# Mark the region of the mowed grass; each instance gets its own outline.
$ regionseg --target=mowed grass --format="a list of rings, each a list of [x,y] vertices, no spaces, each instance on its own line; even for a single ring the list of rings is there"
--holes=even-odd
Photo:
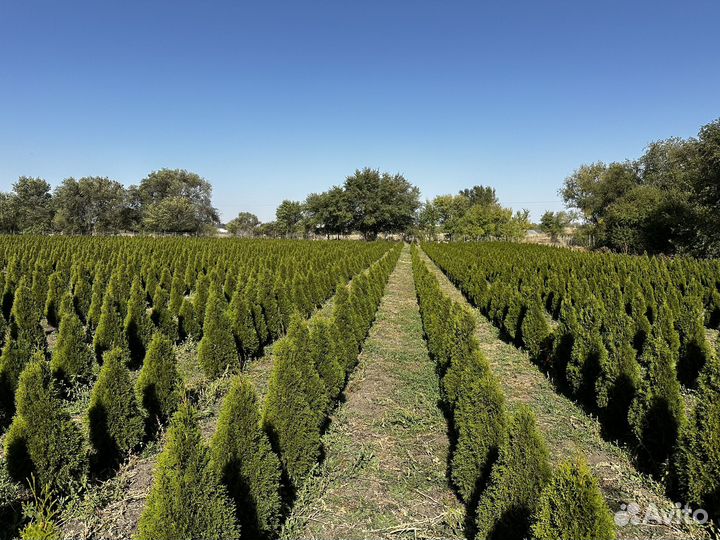
[[[283,531],[283,538],[351,539],[356,538],[463,538],[464,511],[447,482],[448,441],[446,421],[438,406],[440,398],[437,376],[425,346],[412,276],[409,251],[406,246],[389,281],[374,324],[364,345],[359,361],[346,389],[346,401],[339,407],[323,440],[327,457],[301,492]]]
[[[621,511],[621,505],[635,503],[642,509],[641,519],[651,504],[663,514],[674,509],[673,502],[664,496],[662,486],[648,476],[641,473],[634,467],[632,458],[627,450],[603,439],[599,422],[585,413],[581,406],[564,396],[557,393],[553,384],[531,361],[526,353],[501,339],[498,330],[476,310],[476,334],[482,351],[488,359],[495,374],[498,378],[511,408],[523,403],[532,408],[550,449],[552,461],[556,464],[578,454],[587,460],[600,483],[601,488],[612,512]],[[695,527],[650,523],[624,526],[618,529],[618,537],[625,539],[706,538],[704,531]],[[455,300],[469,305],[462,294],[423,252],[423,257],[428,267],[437,277],[443,290]]]

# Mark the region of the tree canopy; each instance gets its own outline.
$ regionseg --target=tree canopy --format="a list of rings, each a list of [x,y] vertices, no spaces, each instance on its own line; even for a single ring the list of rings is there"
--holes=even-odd
[[[651,143],[641,157],[636,160],[606,164],[601,162],[583,165],[566,178],[560,193],[567,205],[579,211],[592,231],[596,245],[630,253],[644,253],[688,254],[704,257],[720,257],[720,212],[720,119],[701,128],[697,137],[688,139],[672,138]]]
[[[425,203],[418,213],[418,226],[426,237],[435,238],[440,231],[452,240],[469,240],[492,239],[517,240],[523,238],[530,227],[528,211],[524,210],[513,213],[512,209],[501,207],[493,188],[481,186],[475,186],[461,191],[456,195],[440,195]]]
[[[160,233],[177,233],[200,234],[208,231],[219,222],[217,210],[211,204],[212,186],[208,181],[194,173],[178,169],[163,169],[151,173],[136,186],[124,187],[120,182],[104,177],[67,178],[51,192],[50,184],[42,178],[20,177],[9,193],[0,193],[0,233],[43,234],[55,231],[65,234],[115,234],[125,231]]]

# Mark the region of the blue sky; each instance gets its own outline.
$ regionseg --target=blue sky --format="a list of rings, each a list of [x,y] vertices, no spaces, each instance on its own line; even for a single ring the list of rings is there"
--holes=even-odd
[[[101,175],[132,185],[156,168],[177,167],[195,171],[214,183],[214,202],[226,220],[245,209],[268,221],[282,198],[298,199],[341,182],[358,167],[369,166],[403,174],[430,197],[477,184],[493,185],[504,205],[529,208],[537,218],[543,210],[562,208],[557,192],[564,178],[582,163],[637,157],[649,141],[673,136],[692,137],[702,125],[720,116],[720,1],[566,1],[465,2],[385,1],[242,2],[1,0],[0,5],[0,190],[8,190],[19,175],[42,176],[54,185],[69,176]]]

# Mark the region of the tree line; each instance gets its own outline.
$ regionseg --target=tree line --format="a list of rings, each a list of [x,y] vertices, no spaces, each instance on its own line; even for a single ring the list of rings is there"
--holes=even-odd
[[[639,253],[680,255],[685,254],[703,257],[720,257],[720,118],[702,127],[697,137],[686,139],[676,137],[651,143],[639,159],[608,163],[599,162],[583,165],[566,178],[560,193],[567,205],[579,211],[584,220],[584,226],[593,245],[627,253]]]
[[[14,234],[47,234],[53,232],[79,235],[102,234],[116,234],[121,232],[184,233],[200,234],[207,231],[219,222],[218,212],[211,204],[212,187],[210,183],[195,173],[179,169],[162,169],[152,172],[138,184],[125,188],[120,182],[104,177],[67,178],[52,191],[49,183],[41,178],[21,177],[13,184],[11,193],[0,193],[0,232]]]

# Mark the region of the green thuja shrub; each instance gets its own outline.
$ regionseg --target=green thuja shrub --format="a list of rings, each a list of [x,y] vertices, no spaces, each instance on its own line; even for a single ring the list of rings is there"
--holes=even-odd
[[[314,365],[325,387],[327,399],[328,410],[338,397],[345,383],[345,372],[342,365],[342,354],[340,350],[340,339],[337,333],[337,329],[331,320],[317,316],[310,322],[310,348]]]
[[[44,314],[48,322],[52,326],[57,327],[60,321],[60,301],[66,290],[66,284],[64,276],[61,272],[54,272],[49,276],[48,283],[47,296],[44,303]]]
[[[170,291],[170,295],[168,307],[169,310],[173,316],[178,316],[185,292],[185,286],[183,278],[181,276],[179,271],[176,271],[173,276]]]
[[[190,339],[196,341],[202,338],[202,328],[199,323],[195,314],[194,305],[188,298],[183,298],[178,316],[178,331],[180,340]]]
[[[176,357],[172,341],[160,333],[156,333],[151,341],[141,370],[136,385],[136,392],[138,401],[147,413],[147,425],[151,430],[159,424],[165,424],[175,411],[180,400],[182,384],[178,375]]]
[[[540,494],[550,478],[549,452],[544,439],[537,429],[534,416],[529,408],[523,406],[510,418],[507,439],[500,449],[498,459],[492,469],[487,489],[480,496],[476,514],[477,540],[496,539],[525,538],[530,530],[531,518],[536,509]]]
[[[694,507],[706,509],[711,518],[717,519],[720,515],[720,362],[714,354],[705,365],[700,377],[697,403],[690,415],[688,423],[682,428],[677,447],[671,462],[671,470],[674,490],[682,500]]]
[[[153,485],[138,525],[138,540],[176,540],[181,538],[211,540],[240,540],[240,530],[236,522],[234,509],[216,469],[210,462],[210,453],[203,440],[194,412],[189,404],[183,403],[173,417],[167,436],[165,447],[160,455],[155,469]]]
[[[451,477],[462,499],[468,504],[474,504],[477,500],[478,489],[486,483],[490,469],[495,460],[506,435],[507,426],[504,396],[498,383],[488,370],[466,369],[459,381],[457,396],[453,413],[453,424],[456,442],[451,463]]]
[[[645,465],[656,472],[670,454],[677,440],[677,436],[685,418],[680,384],[677,379],[673,355],[666,340],[654,328],[646,344],[640,359],[645,375],[629,411],[628,420],[638,444],[638,451]]]
[[[64,298],[61,320],[57,340],[53,350],[50,368],[54,377],[63,383],[66,387],[79,383],[87,383],[92,377],[95,364],[94,357],[92,350],[85,340],[85,330],[80,320],[72,307],[67,307],[64,299],[71,299],[68,292]]]
[[[168,307],[170,298],[168,290],[158,283],[153,299],[153,305],[150,317],[154,325],[163,333],[175,341],[178,333],[176,320]]]
[[[579,461],[562,463],[541,494],[532,530],[537,540],[614,540],[616,536],[614,518],[603,497],[596,479],[585,461]]]
[[[122,457],[140,445],[144,432],[144,423],[127,366],[127,355],[122,349],[116,348],[104,354],[103,365],[91,394],[88,414],[90,441],[94,450],[95,463],[99,470],[116,465]]]
[[[297,313],[293,313],[285,342],[290,346],[279,351],[276,356],[289,355],[289,361],[296,366],[302,375],[296,382],[304,393],[311,409],[316,414],[318,425],[321,425],[325,418],[325,414],[328,409],[328,399],[325,386],[318,372],[315,361],[316,355],[312,348],[308,323]]]
[[[239,365],[239,359],[231,324],[226,309],[226,303],[224,299],[219,297],[217,291],[213,290],[208,299],[206,313],[204,319],[203,336],[198,347],[198,360],[205,374],[211,379],[215,379],[222,375],[226,369],[236,369]]]
[[[130,292],[130,296],[127,307],[127,313],[124,322],[124,331],[129,350],[130,360],[132,366],[138,366],[142,364],[148,343],[152,334],[152,324],[147,312],[146,296],[139,277],[135,277]]]
[[[14,338],[9,332],[0,357],[0,425],[7,426],[12,419],[15,409],[15,393],[20,375],[32,356],[32,349],[27,341],[19,340]]]
[[[238,521],[246,538],[274,538],[280,523],[282,503],[280,494],[281,482],[281,472],[280,461],[272,449],[269,440],[261,428],[256,394],[253,385],[242,376],[235,378],[221,408],[217,429],[211,444],[212,461],[235,504]]]
[[[85,271],[78,271],[78,272],[74,281],[72,290],[74,307],[82,321],[86,321],[88,312],[92,298],[92,287],[85,275]]]
[[[548,323],[546,319],[545,313],[539,302],[535,301],[531,304],[522,320],[521,326],[522,330],[522,341],[528,352],[533,359],[544,361],[543,356],[547,354],[551,348],[550,344],[551,336],[551,331]]]
[[[594,328],[589,331],[581,330],[574,340],[569,363],[567,363],[565,377],[573,395],[589,404],[596,404],[596,382],[600,373],[600,367],[607,362],[608,353],[598,329]]]
[[[40,324],[41,315],[33,299],[32,293],[26,284],[26,278],[22,277],[16,290],[11,312],[10,323],[10,331],[12,336],[16,339],[32,349],[39,349],[44,350],[46,345],[44,332]]]
[[[698,376],[709,359],[714,353],[710,344],[706,336],[706,332],[701,319],[702,315],[700,313],[692,322],[688,324],[687,334],[682,342],[679,357],[677,369],[678,377],[682,384],[688,387],[695,387],[697,382]]]
[[[337,287],[334,299],[333,312],[333,317],[341,339],[343,358],[343,366],[346,372],[351,370],[357,361],[358,349],[359,344],[356,338],[355,329],[357,326],[356,318],[351,303],[348,288],[340,283]]]
[[[5,455],[8,472],[15,481],[24,482],[33,474],[39,485],[48,486],[58,493],[67,493],[79,485],[81,478],[87,473],[87,452],[81,431],[65,410],[53,382],[48,366],[40,354],[36,354],[20,376],[16,396],[16,414],[5,438]]]
[[[228,314],[230,318],[237,346],[244,360],[250,359],[258,355],[260,343],[253,319],[252,307],[246,296],[244,291],[239,288],[234,293],[230,302]]]
[[[300,358],[298,347],[290,339],[286,338],[276,344],[273,351],[274,363],[270,378],[263,416],[263,426],[280,457],[284,469],[294,488],[300,487],[310,471],[320,458],[321,450],[319,419],[322,412],[312,408],[307,395],[307,372],[309,358]]]
[[[46,274],[46,270],[41,268],[39,264],[36,263],[35,268],[32,274],[32,280],[31,291],[35,305],[35,310],[44,314],[45,303],[48,293],[48,277]],[[58,291],[61,296],[63,291]]]
[[[90,302],[85,319],[88,327],[88,331],[92,331],[98,326],[100,319],[106,284],[105,277],[101,271],[96,271],[92,284]]]
[[[193,305],[196,316],[201,327],[203,326],[207,303],[209,298],[209,292],[210,284],[208,276],[204,273],[201,272],[197,279],[197,280],[193,297]]]
[[[93,347],[98,363],[101,363],[105,352],[117,347],[123,348],[127,348],[125,337],[123,330],[123,319],[114,297],[116,297],[111,282],[104,296],[98,324],[94,336],[93,343]]]
[[[446,405],[451,412],[453,410],[467,381],[472,381],[481,379],[487,375],[490,369],[486,357],[475,349],[471,354],[465,357],[455,357],[447,370],[441,380],[441,387]]]

